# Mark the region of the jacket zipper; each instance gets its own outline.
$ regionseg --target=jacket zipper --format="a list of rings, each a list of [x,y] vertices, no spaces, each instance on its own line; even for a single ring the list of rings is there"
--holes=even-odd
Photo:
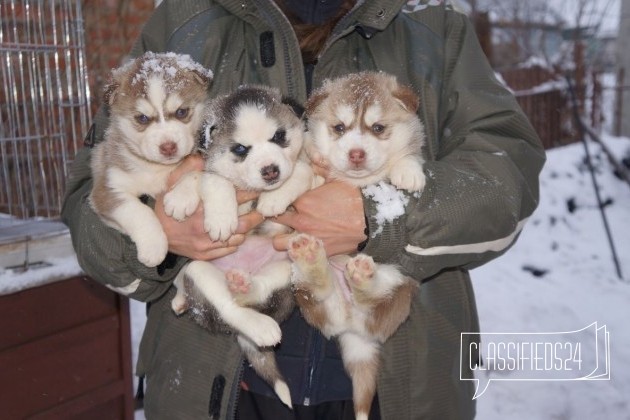
[[[235,380],[231,391],[231,395],[230,399],[228,403],[228,409],[227,418],[231,420],[235,420],[237,411],[238,401],[240,395],[241,389],[241,384],[244,374],[244,359],[245,358],[241,357],[239,367],[236,372]]]
[[[317,366],[319,364],[322,339],[321,335],[312,327],[311,332],[312,339],[310,352],[308,362],[309,360],[308,371],[308,378],[304,392],[303,406],[309,406],[311,402],[311,396],[313,381],[314,374]]]

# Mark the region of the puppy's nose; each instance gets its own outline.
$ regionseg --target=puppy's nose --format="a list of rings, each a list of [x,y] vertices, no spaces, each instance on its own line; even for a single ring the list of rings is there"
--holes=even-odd
[[[177,145],[175,142],[169,141],[161,144],[160,143],[159,149],[161,154],[166,157],[171,157],[177,153]]]
[[[351,149],[348,154],[348,158],[350,162],[356,165],[358,165],[364,162],[366,157],[366,152],[362,149]]]
[[[274,164],[263,167],[261,170],[261,175],[264,180],[269,183],[271,183],[275,181],[279,178],[280,174],[280,170],[278,166]]]

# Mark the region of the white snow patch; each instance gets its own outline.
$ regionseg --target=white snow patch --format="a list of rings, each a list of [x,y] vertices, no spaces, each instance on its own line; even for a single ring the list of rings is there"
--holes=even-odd
[[[374,200],[376,204],[376,213],[375,217],[378,227],[375,232],[370,232],[370,236],[374,237],[382,232],[383,226],[387,222],[391,222],[401,216],[405,213],[405,208],[409,201],[409,199],[402,191],[397,189],[390,184],[383,182],[377,184],[371,185],[363,188],[362,191],[365,196]]]

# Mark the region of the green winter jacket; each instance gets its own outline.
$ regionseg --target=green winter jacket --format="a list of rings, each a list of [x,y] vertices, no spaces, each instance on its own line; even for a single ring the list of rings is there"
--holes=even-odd
[[[538,176],[545,159],[539,140],[513,97],[495,77],[482,52],[467,18],[436,0],[362,0],[339,23],[314,68],[313,87],[318,87],[324,79],[362,70],[380,70],[396,75],[400,82],[412,86],[422,99],[419,115],[426,127],[427,145],[424,150],[427,185],[420,197],[410,196],[405,215],[391,222],[376,223],[376,203],[365,197],[365,211],[372,233],[364,250],[380,262],[394,263],[422,284],[409,319],[384,346],[382,367],[377,386],[382,419],[462,419],[474,417],[473,382],[460,380],[460,333],[478,331],[478,322],[468,270],[499,256],[511,245],[538,204]],[[135,248],[128,238],[103,224],[88,206],[87,199],[92,184],[89,165],[90,149],[85,147],[75,158],[62,213],[64,222],[69,226],[81,266],[92,278],[132,298],[152,302],[136,372],[149,377],[144,409],[149,419],[181,419],[230,418],[234,416],[242,358],[233,336],[206,332],[187,317],[175,318],[170,308],[173,278],[186,259],[170,258],[157,269],[145,267],[137,261]],[[306,99],[306,86],[299,46],[288,22],[271,0],[164,0],[146,24],[132,53],[171,51],[186,53],[215,72],[211,95],[229,92],[245,82],[273,85],[300,102]],[[468,341],[473,335],[465,335],[461,376],[471,378]],[[100,141],[107,121],[102,111],[95,119],[94,139]]]

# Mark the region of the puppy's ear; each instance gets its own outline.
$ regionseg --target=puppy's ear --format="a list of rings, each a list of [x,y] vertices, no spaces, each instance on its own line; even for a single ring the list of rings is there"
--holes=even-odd
[[[208,150],[213,142],[213,134],[217,127],[214,121],[209,121],[203,125],[199,133],[198,140],[198,148],[201,150]]]
[[[196,69],[195,69],[193,70],[192,71],[192,75],[195,81],[204,86],[207,88],[210,84],[212,81],[212,77],[205,73]]]
[[[306,104],[306,108],[305,112],[309,115],[313,113],[314,111],[329,95],[328,90],[318,89],[309,97]]]
[[[289,97],[283,96],[281,100],[282,103],[289,106],[297,117],[301,119],[304,114],[305,110],[304,106],[294,99]]]
[[[117,91],[120,86],[119,82],[113,80],[105,86],[103,93],[103,103],[110,107],[112,106],[114,101],[116,97]]]
[[[414,113],[418,110],[420,103],[420,99],[418,95],[410,88],[406,86],[399,86],[391,93],[394,97],[404,108],[410,112]]]

